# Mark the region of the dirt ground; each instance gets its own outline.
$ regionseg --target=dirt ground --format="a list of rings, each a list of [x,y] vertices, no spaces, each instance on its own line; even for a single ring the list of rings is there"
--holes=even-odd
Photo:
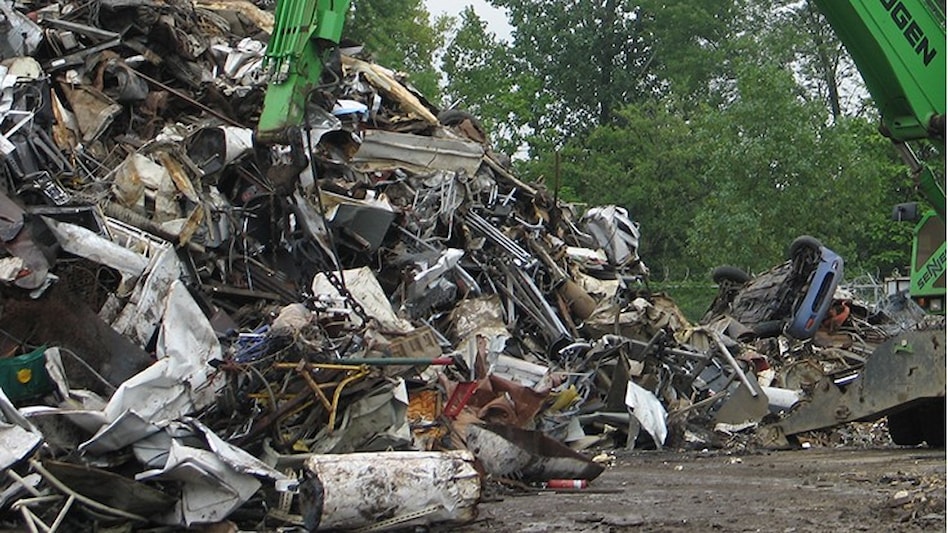
[[[614,463],[586,489],[554,492],[518,492],[494,486],[487,489],[477,521],[451,531],[477,532],[494,531],[534,531],[605,532],[628,531],[665,532],[700,531],[733,532],[802,532],[855,531],[946,532],[946,450],[889,447],[872,449],[838,448],[816,448],[787,451],[733,453],[721,452],[667,452],[645,451],[617,452]]]

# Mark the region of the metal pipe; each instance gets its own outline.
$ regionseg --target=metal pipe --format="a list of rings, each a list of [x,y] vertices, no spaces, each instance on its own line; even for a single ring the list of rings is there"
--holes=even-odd
[[[668,419],[679,416],[696,409],[702,408],[715,402],[728,394],[727,387],[709,397],[687,406],[668,413]]]
[[[39,531],[34,520],[35,515],[24,505],[19,507],[24,520],[31,533],[39,533]],[[45,524],[40,521],[43,525],[44,531],[48,533],[49,529]],[[17,508],[15,503],[13,509]]]
[[[35,497],[42,497],[42,494],[38,491],[26,480],[22,477],[17,474],[14,470],[10,469],[6,471],[6,475],[12,479],[17,483],[25,490]]]
[[[523,267],[527,268],[535,263],[537,260],[524,249],[478,214],[473,212],[467,212],[465,219],[471,227],[481,233],[490,240],[502,248],[516,260],[520,261]]]
[[[339,402],[342,392],[345,386],[362,378],[368,375],[370,370],[364,365],[359,371],[351,375],[340,381],[334,392],[332,400],[332,408],[330,413],[328,430],[331,435],[334,431],[335,421],[336,421]]]
[[[317,398],[323,405],[327,412],[331,411],[332,407],[332,404],[323,392],[319,385],[312,376],[308,370],[302,367],[302,365],[298,365],[297,368],[298,373],[302,376]]]
[[[645,345],[643,349],[642,356],[647,355],[650,350],[660,341],[663,340],[666,335],[665,330],[659,329],[650,339]]]
[[[70,495],[66,502],[57,515],[57,516],[53,523],[50,527],[50,533],[55,533],[58,529],[65,519],[69,511],[76,499],[76,495]]]
[[[137,70],[133,69],[138,76],[147,81],[183,100],[205,111],[215,117],[233,126],[243,127],[244,125],[229,117],[197,101],[186,94],[171,87]]]
[[[377,366],[444,366],[453,364],[454,360],[450,357],[428,358],[409,358],[392,357],[388,358],[345,358],[336,360],[343,364]]]
[[[724,344],[720,334],[712,330],[705,330],[710,332],[715,341],[717,346],[724,357],[729,364],[737,373],[739,378],[749,391],[752,397],[758,397],[758,392],[752,385],[741,367],[733,356],[728,350]]]

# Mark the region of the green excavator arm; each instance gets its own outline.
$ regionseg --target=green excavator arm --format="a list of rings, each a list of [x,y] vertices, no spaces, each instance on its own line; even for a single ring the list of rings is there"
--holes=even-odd
[[[273,30],[266,51],[265,62],[268,78],[268,85],[257,130],[257,138],[259,142],[287,144],[288,130],[299,127],[304,123],[306,103],[312,91],[319,86],[328,52],[340,41],[350,0],[279,0],[276,5]]]
[[[930,138],[944,138],[945,128],[946,71],[945,52],[945,15],[935,3],[927,0],[814,0],[816,4],[845,46],[861,74],[869,91],[881,113],[883,133],[897,142]]]
[[[845,46],[860,72],[881,116],[881,132],[892,140],[903,159],[909,165],[921,192],[933,208],[916,227],[910,293],[914,297],[936,297],[944,302],[946,257],[945,236],[945,180],[937,178],[912,152],[906,142],[928,139],[944,146],[946,94],[945,10],[930,0],[813,0]],[[786,436],[857,420],[871,420],[888,415],[890,433],[897,444],[915,445],[924,441],[933,446],[943,446],[945,441],[945,372],[946,340],[943,326],[932,330],[906,332],[890,340],[875,350],[860,373],[851,381],[841,384],[826,376],[813,386],[806,400],[780,421],[762,428],[759,436],[765,443],[776,446],[787,445]]]
[[[931,0],[813,0],[851,56],[880,112],[882,133],[893,140],[902,157],[910,166],[922,193],[943,220],[945,216],[945,190],[943,181],[934,176],[929,168],[919,163],[905,141],[931,139],[945,141],[946,75],[946,35],[944,10]]]

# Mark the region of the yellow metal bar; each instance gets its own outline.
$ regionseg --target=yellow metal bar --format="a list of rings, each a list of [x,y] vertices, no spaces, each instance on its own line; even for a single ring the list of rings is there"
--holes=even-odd
[[[355,374],[350,376],[343,380],[334,392],[331,413],[330,411],[329,429],[330,435],[334,430],[335,422],[339,399],[345,386],[364,377],[370,373],[368,367],[363,367],[360,371]]]

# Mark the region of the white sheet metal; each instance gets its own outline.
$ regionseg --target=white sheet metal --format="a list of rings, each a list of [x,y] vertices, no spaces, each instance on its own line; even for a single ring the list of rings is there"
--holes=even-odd
[[[640,237],[639,226],[630,218],[627,209],[612,205],[588,209],[582,220],[586,229],[595,237],[597,242],[606,252],[609,258],[614,264],[623,265],[638,260],[638,251]]]
[[[318,525],[319,530],[363,527],[394,517],[392,526],[404,527],[441,522],[464,522],[474,518],[481,491],[480,475],[475,471],[473,454],[466,450],[443,452],[387,452],[312,456],[306,462],[306,469],[318,478],[324,489],[322,501],[301,502],[301,507],[321,506],[321,519]],[[396,520],[414,513],[423,515],[411,520]]]
[[[208,446],[218,457],[236,471],[241,473],[270,479],[275,481],[286,479],[286,475],[272,468],[247,452],[226,442],[198,420],[189,418],[185,420],[188,424],[202,435]]]
[[[365,310],[368,316],[376,319],[384,330],[405,333],[410,332],[415,328],[410,322],[397,316],[383,290],[371,270],[367,266],[356,269],[345,270],[344,274],[346,287],[353,297]],[[337,290],[328,279],[325,274],[320,273],[314,278],[312,289],[314,295],[327,295],[342,304],[342,298]],[[361,319],[354,314],[350,317],[357,322],[356,326],[361,325]]]
[[[666,423],[667,413],[658,398],[651,392],[630,380],[627,386],[625,402],[634,417],[639,421],[641,425],[652,437],[657,447],[661,448],[667,438],[667,428]],[[630,434],[629,439],[636,438]]]
[[[352,159],[353,166],[365,171],[385,169],[404,168],[419,173],[424,173],[439,170],[456,172],[462,171],[472,176],[476,173],[482,161],[485,151],[484,147],[477,143],[456,139],[449,139],[376,130],[367,130],[364,136],[362,145]]]
[[[80,451],[96,455],[100,455],[116,451],[159,431],[158,427],[144,420],[134,412],[126,411],[109,424],[99,429],[95,435],[79,446]]]
[[[20,413],[8,398],[2,389],[0,389],[0,467],[4,472],[13,465],[31,455],[42,443],[44,439],[40,432]]]
[[[222,520],[250,498],[262,484],[252,476],[236,472],[214,452],[183,445],[176,441],[172,441],[167,462],[163,469],[146,471],[135,476],[135,480],[175,480],[183,483],[181,498],[176,506],[163,520],[167,523],[190,527],[195,524],[216,522]]]
[[[520,359],[502,354],[500,354],[493,363],[489,373],[493,375],[497,375],[518,383],[527,387],[536,387],[550,371],[549,367],[533,363]]]
[[[56,237],[63,249],[70,253],[113,268],[119,271],[124,278],[136,278],[142,274],[147,267],[149,262],[148,258],[78,225],[60,222],[48,217],[42,217]]]
[[[60,398],[69,398],[69,386],[65,368],[63,364],[59,347],[52,347],[45,350],[44,355],[45,362],[44,364],[48,377],[53,383]]]
[[[275,470],[246,452],[224,441],[198,420],[187,418],[169,424],[158,432],[135,443],[133,447],[136,457],[150,469],[137,475],[135,479],[173,479],[183,484],[181,499],[173,512],[163,518],[167,523],[188,526],[222,519],[248,499],[261,486],[257,478],[281,481],[286,479],[285,475]],[[194,444],[203,439],[206,448]]]
[[[217,389],[222,385],[222,381],[210,382],[213,369],[208,362],[221,356],[221,348],[213,328],[182,282],[176,279],[171,285],[167,296],[164,301],[163,318],[157,344],[158,361],[122,384],[113,395],[105,409],[108,420],[115,420],[126,411],[133,411],[147,421],[155,423],[175,419],[209,405],[214,399]]]
[[[143,346],[150,342],[156,328],[161,323],[165,307],[164,303],[171,289],[172,284],[179,280],[182,270],[181,265],[173,248],[168,244],[156,255],[152,257],[147,271],[139,281],[125,305],[111,325],[116,331]]]
[[[775,412],[789,409],[803,398],[804,394],[802,390],[794,390],[782,388],[770,387],[761,387],[768,400],[770,409]]]

